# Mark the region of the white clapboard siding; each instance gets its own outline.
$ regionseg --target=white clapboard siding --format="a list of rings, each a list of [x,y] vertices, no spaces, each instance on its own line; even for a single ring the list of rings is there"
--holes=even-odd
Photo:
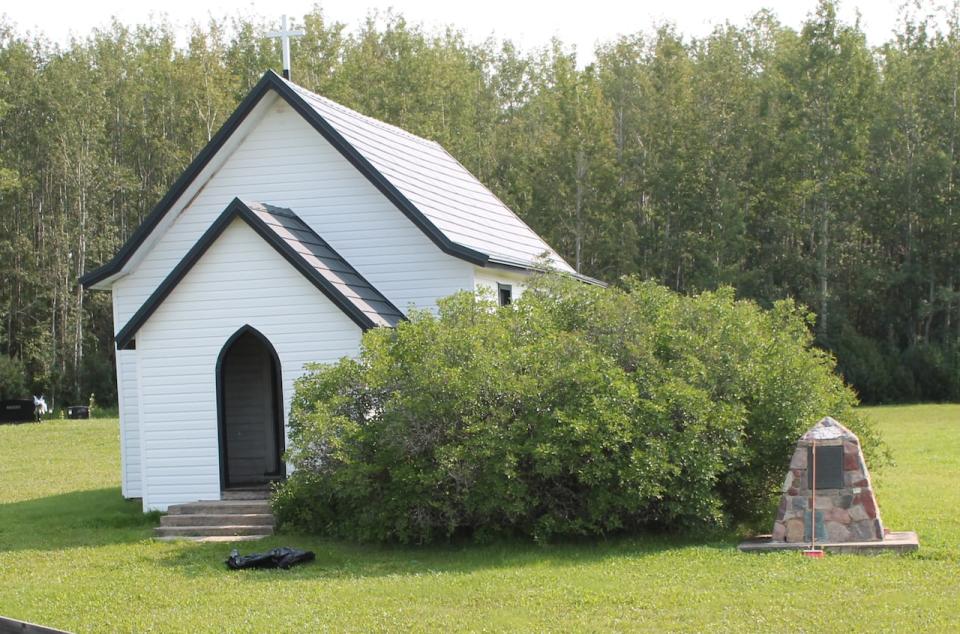
[[[119,404],[122,493],[125,498],[141,497],[141,454],[139,432],[139,416],[136,359],[136,350],[117,350],[116,356]]]
[[[486,268],[476,267],[474,276],[475,290],[486,292],[491,298],[497,299],[498,284],[510,284],[513,299],[519,298],[527,287],[530,274],[516,272],[493,268]]]
[[[234,197],[290,208],[396,306],[405,311],[410,305],[433,309],[437,299],[461,289],[473,288],[472,265],[443,253],[420,230],[282,99],[275,101],[166,231],[139,257],[136,267],[113,286],[118,318],[115,328],[120,329]],[[234,259],[242,262],[243,254],[234,254]]]
[[[141,437],[144,469],[143,498],[145,510],[164,510],[171,504],[221,497],[216,402],[216,363],[223,346],[234,333],[245,325],[253,326],[271,342],[280,358],[285,424],[295,380],[308,362],[333,362],[342,357],[358,354],[361,329],[240,219],[235,221],[226,229],[138,332],[136,350],[141,388]]]

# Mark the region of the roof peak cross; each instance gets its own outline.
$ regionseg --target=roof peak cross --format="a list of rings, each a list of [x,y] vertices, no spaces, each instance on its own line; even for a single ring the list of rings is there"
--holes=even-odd
[[[305,35],[304,29],[288,29],[287,14],[281,16],[281,28],[277,31],[270,31],[266,33],[266,37],[273,38],[277,38],[281,39],[282,49],[283,77],[288,80],[291,80],[290,65],[290,37],[299,37]]]

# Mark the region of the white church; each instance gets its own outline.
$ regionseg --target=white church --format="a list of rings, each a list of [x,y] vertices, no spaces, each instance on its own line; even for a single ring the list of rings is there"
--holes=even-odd
[[[491,288],[503,304],[524,289],[525,280],[547,260],[554,269],[582,278],[518,217],[438,144],[355,112],[268,71],[109,263],[83,277],[84,288],[112,291],[119,400],[123,496],[142,499],[144,510],[166,510],[169,505],[217,499],[232,489],[263,487],[285,476],[286,423],[295,381],[309,362],[331,362],[357,354],[365,329],[395,326],[411,307],[433,309],[438,299],[460,290]]]

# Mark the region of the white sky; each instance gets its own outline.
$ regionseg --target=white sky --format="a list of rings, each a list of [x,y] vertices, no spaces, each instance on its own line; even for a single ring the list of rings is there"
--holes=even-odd
[[[716,25],[728,21],[739,25],[763,7],[772,9],[783,23],[797,28],[815,6],[815,0],[591,0],[566,1],[484,0],[467,2],[463,0],[326,0],[320,3],[326,17],[356,27],[371,10],[393,8],[410,20],[432,29],[452,25],[465,31],[473,42],[491,36],[512,39],[525,49],[545,45],[553,35],[568,44],[576,44],[581,63],[591,56],[595,43],[613,40],[617,35],[652,30],[658,23],[673,22],[684,35],[704,36]],[[258,15],[279,19],[281,12],[297,18],[310,10],[314,0],[248,0],[233,3],[220,0],[165,0],[155,3],[142,3],[137,0],[116,1],[100,0],[15,0],[0,6],[0,10],[22,30],[41,31],[56,42],[66,43],[71,35],[85,36],[93,27],[108,25],[111,15],[128,24],[149,21],[151,16],[165,14],[174,25],[185,27],[193,21],[205,22],[209,16]],[[879,44],[887,40],[897,21],[898,7],[903,0],[844,0],[840,6],[840,18],[852,22],[858,9],[870,44]]]

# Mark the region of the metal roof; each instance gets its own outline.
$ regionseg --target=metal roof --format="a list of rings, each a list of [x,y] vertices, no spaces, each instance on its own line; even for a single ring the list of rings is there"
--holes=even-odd
[[[400,128],[366,116],[286,80],[282,80],[327,122],[451,241],[499,260],[533,266],[543,257],[553,268],[573,274],[574,269],[510,209],[438,143],[414,135]]]
[[[579,274],[463,166],[437,143],[416,136],[397,127],[366,116],[313,93],[268,71],[109,262],[84,275],[79,281],[86,288],[92,287],[120,273],[147,238],[262,98],[271,90],[276,92],[445,253],[480,266],[499,266],[535,271],[544,270],[544,264],[589,283],[606,285],[601,281]]]

